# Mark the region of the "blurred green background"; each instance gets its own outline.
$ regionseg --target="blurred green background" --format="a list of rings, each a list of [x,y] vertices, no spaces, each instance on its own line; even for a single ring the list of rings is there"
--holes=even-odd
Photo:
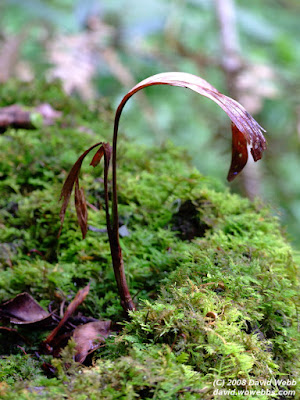
[[[66,92],[81,97],[88,103],[98,97],[107,97],[115,107],[128,89],[147,76],[166,71],[183,71],[198,74],[223,92],[239,100],[267,131],[268,149],[259,163],[251,163],[234,183],[230,184],[231,190],[253,198],[258,196],[268,203],[279,217],[295,247],[300,250],[300,108],[299,99],[300,85],[300,0],[235,1],[231,0],[89,0],[2,0],[0,4],[0,83],[12,78],[24,81],[45,78],[62,80]],[[225,181],[231,158],[231,136],[229,119],[215,104],[189,91],[171,87],[150,87],[128,103],[122,118],[121,133],[147,144],[157,144],[170,140],[186,148],[193,162],[201,172]]]

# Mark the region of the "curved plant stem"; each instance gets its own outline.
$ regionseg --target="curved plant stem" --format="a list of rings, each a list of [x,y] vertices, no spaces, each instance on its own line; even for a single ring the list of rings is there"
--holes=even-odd
[[[224,95],[202,78],[190,74],[178,72],[168,72],[152,76],[142,81],[135,86],[124,96],[119,105],[115,114],[113,138],[112,159],[112,172],[113,176],[112,181],[113,186],[112,191],[112,227],[108,223],[108,228],[112,259],[114,270],[122,305],[125,311],[134,310],[135,306],[130,295],[125,275],[123,258],[119,238],[119,223],[118,208],[117,185],[117,140],[120,117],[123,109],[130,97],[143,88],[156,85],[167,85],[188,88],[212,100],[220,106],[227,114],[230,118],[232,122],[233,148],[232,146],[232,162],[228,176],[228,180],[233,180],[241,171],[247,162],[248,156],[247,145],[250,146],[252,156],[255,161],[259,160],[266,147],[266,142],[262,132],[264,130],[238,102]],[[106,217],[110,223],[109,213]],[[105,178],[107,186],[107,176]],[[106,200],[108,206],[108,197]],[[105,174],[107,175],[107,167]]]
[[[118,222],[115,226],[113,218],[113,227],[111,224],[109,209],[108,186],[108,175],[109,161],[106,152],[104,154],[104,182],[105,196],[106,218],[107,229],[109,240],[114,271],[115,276],[119,293],[121,300],[121,304],[124,310],[127,312],[135,309],[135,306],[130,295],[125,275],[124,265],[121,248],[119,241],[119,237]],[[114,201],[113,203],[113,211],[114,209]],[[117,214],[117,221],[118,219],[118,212]],[[117,204],[116,207],[117,210]]]
[[[127,283],[125,273],[122,251],[119,239],[119,222],[118,205],[117,182],[117,140],[120,117],[123,109],[126,103],[132,95],[148,85],[140,86],[138,85],[125,95],[118,107],[115,115],[113,137],[112,162],[112,226],[111,231],[108,230],[109,234],[110,245],[114,271],[121,300],[121,304],[125,311],[135,310],[136,308],[130,294]]]
[[[108,227],[109,237],[113,266],[116,280],[121,300],[121,305],[126,312],[133,310],[136,308],[131,297],[126,279],[122,251],[119,239],[119,222],[118,207],[117,184],[117,164],[116,160],[117,154],[117,136],[120,117],[122,108],[123,108],[124,104],[121,106],[122,102],[118,108],[115,118],[114,127],[112,159],[112,172],[113,176],[112,181],[113,185],[112,194],[112,226]],[[107,176],[104,176],[104,185],[107,181]],[[107,175],[107,170],[105,174]],[[108,207],[107,203],[106,207]]]

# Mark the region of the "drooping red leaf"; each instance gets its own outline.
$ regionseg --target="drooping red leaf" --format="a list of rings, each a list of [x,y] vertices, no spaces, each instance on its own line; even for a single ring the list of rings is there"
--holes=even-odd
[[[242,133],[238,130],[236,126],[232,123],[232,157],[230,169],[227,178],[228,181],[232,181],[239,172],[243,169],[247,162],[248,156],[247,141]]]
[[[61,232],[63,224],[66,211],[70,198],[75,182],[78,180],[81,167],[84,159],[89,152],[96,147],[102,144],[102,142],[99,142],[88,149],[80,156],[73,166],[66,179],[63,186],[60,197],[60,200],[63,199],[63,201],[60,212],[60,216],[61,226],[58,235],[59,236]]]
[[[80,226],[83,238],[85,238],[87,231],[87,206],[83,188],[79,188],[79,183],[78,178],[75,183],[75,205],[79,226]]]
[[[103,143],[101,147],[98,149],[93,158],[90,164],[91,165],[94,167],[95,167],[99,164],[104,154],[106,157],[108,165],[110,160],[112,150],[110,144],[108,143]]]
[[[94,156],[90,164],[91,165],[94,167],[96,167],[100,162],[104,154],[104,149],[103,144],[97,151]]]
[[[135,93],[144,88],[155,85],[166,85],[182,87],[190,89],[210,99],[219,105],[227,114],[235,127],[233,134],[238,136],[236,143],[241,142],[243,149],[246,142],[249,145],[254,161],[260,160],[263,152],[266,148],[266,142],[262,133],[263,129],[245,109],[241,104],[231,98],[224,95],[202,78],[188,73],[176,72],[167,72],[152,76],[142,81],[132,88],[124,97],[118,107],[115,117],[114,136],[117,136],[119,122],[122,111],[126,103]],[[237,169],[231,168],[228,176],[232,181],[242,169],[242,162],[240,162]],[[233,144],[233,154],[232,158],[235,162],[239,150]],[[243,153],[242,161],[245,162],[244,149]]]

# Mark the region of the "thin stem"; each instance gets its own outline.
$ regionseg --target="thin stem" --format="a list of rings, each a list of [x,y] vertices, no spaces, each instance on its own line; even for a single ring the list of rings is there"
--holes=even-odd
[[[147,84],[142,85],[138,84],[129,92],[125,95],[118,107],[115,115],[114,126],[113,141],[112,160],[113,184],[112,199],[112,203],[113,231],[115,235],[115,239],[119,242],[119,237],[118,230],[119,224],[118,209],[117,186],[117,139],[119,123],[121,114],[124,107],[127,102],[135,93],[148,86],[150,86]],[[167,83],[155,82],[150,85],[160,85]]]
[[[105,202],[105,206],[106,220],[107,230],[109,238],[111,237],[111,232],[112,232],[110,215],[109,208],[108,188],[108,174],[109,162],[106,151],[104,151],[104,184]]]
[[[107,214],[107,222],[109,219],[109,223],[107,224],[113,265],[116,280],[121,300],[121,304],[125,311],[127,312],[136,308],[131,297],[126,279],[122,251],[119,239],[119,226],[118,207],[117,188],[116,165],[117,134],[120,116],[121,112],[118,107],[115,119],[113,143],[112,161],[113,179],[112,204],[112,226],[111,228],[109,210]],[[108,168],[107,167],[104,176],[104,181],[106,196],[105,203],[108,211],[107,172]]]

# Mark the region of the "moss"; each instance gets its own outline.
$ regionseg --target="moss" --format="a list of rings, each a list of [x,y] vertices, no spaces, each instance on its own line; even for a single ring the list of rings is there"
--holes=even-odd
[[[0,381],[10,385],[12,385],[17,382],[25,380],[32,380],[37,378],[37,375],[42,375],[39,372],[41,365],[41,363],[35,360],[29,356],[25,356],[20,354],[16,354],[0,358]]]
[[[48,379],[41,368],[42,360],[35,360],[34,349],[45,332],[32,337],[33,345],[21,344],[29,355],[20,354],[13,340],[8,349],[5,334],[0,334],[1,365],[3,369],[0,396],[6,399],[53,398],[102,399],[209,399],[214,394],[213,379],[261,380],[282,377],[296,380],[299,337],[297,330],[297,312],[298,298],[295,257],[292,249],[285,239],[277,220],[267,207],[231,194],[221,184],[203,176],[189,164],[188,156],[179,148],[167,142],[160,148],[145,148],[130,142],[123,136],[119,144],[119,188],[120,220],[128,229],[130,235],[121,239],[131,291],[139,303],[139,307],[118,337],[108,339],[107,345],[95,353],[92,368],[82,367],[71,360],[74,348],[71,342],[64,351],[62,359],[52,360],[59,373],[55,379]],[[77,227],[74,206],[68,212],[61,238],[56,238],[59,227],[59,193],[68,171],[81,152],[95,142],[110,137],[111,112],[103,104],[84,106],[77,100],[65,98],[58,86],[40,83],[34,88],[25,87],[16,92],[16,82],[1,88],[2,105],[17,102],[31,106],[46,100],[64,113],[55,126],[28,131],[10,129],[0,136],[0,145],[3,152],[0,181],[0,260],[1,266],[0,301],[6,301],[22,291],[30,292],[45,308],[51,303],[53,308],[73,296],[79,288],[91,282],[91,290],[80,310],[84,315],[122,321],[123,315],[116,292],[107,236],[97,230],[105,228],[104,195],[102,184],[102,169],[83,166],[82,179],[88,202],[96,207],[89,209],[89,225],[98,229],[90,230],[84,242]],[[202,228],[192,236],[183,235],[181,222],[188,205],[193,223]],[[68,371],[64,369],[65,362],[72,366]],[[278,392],[276,385],[271,388]]]

